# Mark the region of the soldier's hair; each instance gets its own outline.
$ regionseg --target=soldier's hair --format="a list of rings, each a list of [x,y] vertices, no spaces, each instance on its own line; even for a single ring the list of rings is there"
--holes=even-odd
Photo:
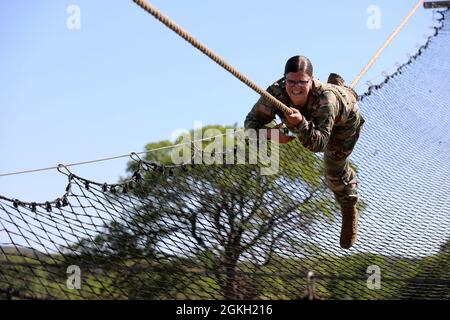
[[[286,76],[287,73],[292,72],[296,72],[300,71],[305,73],[309,75],[311,77],[313,77],[313,67],[311,62],[307,57],[298,55],[292,57],[288,59],[285,66],[284,75]]]

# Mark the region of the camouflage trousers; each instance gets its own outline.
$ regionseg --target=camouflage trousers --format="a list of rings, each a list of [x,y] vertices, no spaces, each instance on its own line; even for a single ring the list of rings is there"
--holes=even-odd
[[[353,119],[349,119],[348,126],[342,127],[335,127],[332,132],[329,142],[324,153],[325,177],[328,186],[334,194],[337,202],[343,207],[351,207],[356,205],[358,201],[357,182],[356,172],[351,168],[349,158],[359,138],[364,121],[359,112],[352,115]]]

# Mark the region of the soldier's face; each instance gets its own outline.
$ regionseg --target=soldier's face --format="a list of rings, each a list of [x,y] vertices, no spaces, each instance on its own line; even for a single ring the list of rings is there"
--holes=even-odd
[[[286,91],[290,99],[294,105],[302,106],[306,103],[308,96],[312,83],[312,78],[307,74],[303,72],[299,71],[297,72],[291,72],[286,74]]]

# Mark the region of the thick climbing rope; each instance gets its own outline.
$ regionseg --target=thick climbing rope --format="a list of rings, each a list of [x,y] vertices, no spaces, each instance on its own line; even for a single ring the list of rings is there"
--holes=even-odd
[[[229,64],[223,59],[217,55],[199,41],[192,36],[180,26],[149,3],[143,0],[132,0],[138,5],[180,36],[184,39],[233,75],[249,87],[269,101],[276,107],[285,113],[290,114],[293,112],[284,104],[271,95],[266,91],[257,85]]]

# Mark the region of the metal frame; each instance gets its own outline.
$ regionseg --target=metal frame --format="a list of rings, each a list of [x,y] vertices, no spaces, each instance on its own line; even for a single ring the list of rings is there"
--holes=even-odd
[[[423,5],[425,9],[442,8],[450,8],[450,1],[429,1],[424,3]]]

